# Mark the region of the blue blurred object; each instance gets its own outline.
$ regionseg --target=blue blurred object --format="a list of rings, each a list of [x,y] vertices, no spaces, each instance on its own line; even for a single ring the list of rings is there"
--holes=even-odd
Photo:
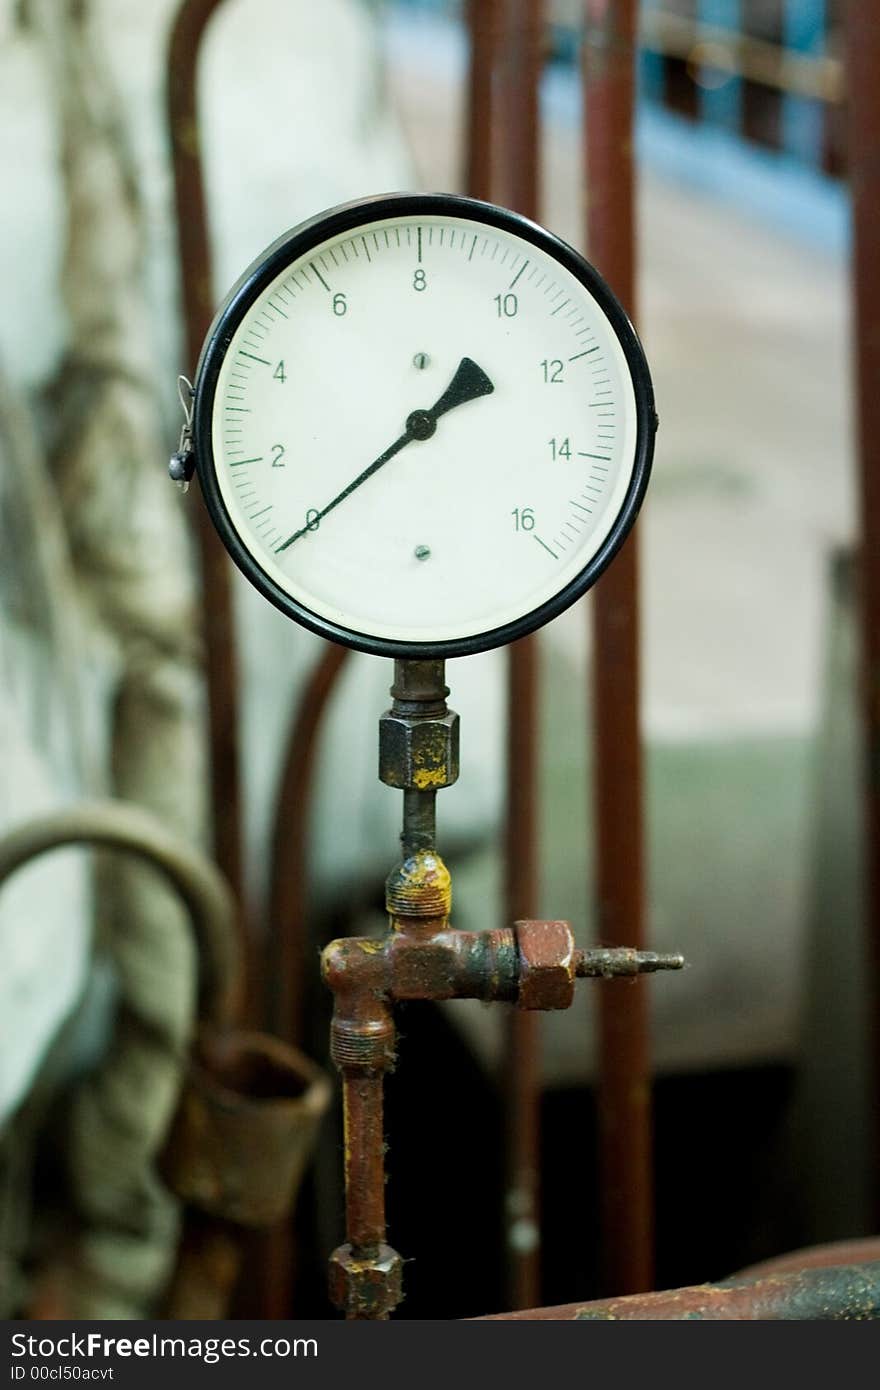
[[[787,94],[783,99],[782,122],[782,146],[791,154],[809,164],[820,166],[823,152],[823,115],[822,104],[816,100]],[[784,43],[787,48],[807,56],[819,56],[824,50],[826,22],[826,0],[787,0],[784,17]]]

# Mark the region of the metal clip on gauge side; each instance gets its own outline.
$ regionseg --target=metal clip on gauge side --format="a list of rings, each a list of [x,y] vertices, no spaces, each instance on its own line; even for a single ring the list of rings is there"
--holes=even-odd
[[[192,441],[193,386],[186,376],[178,375],[178,395],[184,415],[184,422],[182,426],[177,451],[171,456],[168,467],[169,477],[180,487],[181,491],[186,492],[195,470],[195,458]]]

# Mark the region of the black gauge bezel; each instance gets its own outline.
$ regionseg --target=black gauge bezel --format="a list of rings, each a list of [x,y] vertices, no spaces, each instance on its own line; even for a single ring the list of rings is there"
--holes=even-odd
[[[565,610],[594,584],[622,546],[638,513],[649,480],[657,421],[651,377],[640,341],[623,307],[596,269],[565,242],[537,224],[511,210],[460,195],[395,193],[356,200],[315,216],[279,238],[251,264],[226,297],[208,333],[197,367],[193,414],[193,442],[198,476],[210,517],[233,561],[256,588],[278,609],[318,635],[363,652],[395,658],[442,659],[472,654],[508,644],[536,630]],[[293,598],[265,573],[239,536],[220,493],[213,456],[213,413],[215,392],[221,366],[235,332],[255,299],[288,265],[325,242],[362,225],[393,218],[442,216],[463,217],[513,234],[554,258],[588,289],[603,310],[622,348],[632,378],[637,418],[636,452],[632,477],[619,512],[605,540],[581,572],[549,600],[514,621],[485,632],[454,639],[415,642],[376,637],[332,622]]]

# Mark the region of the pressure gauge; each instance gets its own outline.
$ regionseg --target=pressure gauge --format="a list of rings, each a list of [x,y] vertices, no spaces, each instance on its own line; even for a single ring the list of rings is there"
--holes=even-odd
[[[457,196],[400,194],[357,201],[310,220],[276,242],[250,267],[226,299],[205,342],[195,384],[193,442],[200,481],[214,523],[236,564],[274,605],[317,633],[367,652],[410,658],[451,657],[494,647],[526,634],[565,609],[594,582],[617,551],[634,521],[648,481],[656,422],[649,371],[634,329],[606,283],[576,251],[534,223],[502,208]]]

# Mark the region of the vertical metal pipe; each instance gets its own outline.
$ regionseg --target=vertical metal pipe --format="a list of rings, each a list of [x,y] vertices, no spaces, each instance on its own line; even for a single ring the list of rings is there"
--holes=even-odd
[[[507,1051],[508,1059],[506,1225],[509,1265],[509,1296],[513,1308],[528,1306],[540,1299],[540,1027],[538,1014],[515,1010],[509,1013]],[[507,927],[517,920],[538,915],[537,794],[538,671],[536,638],[530,637],[513,644],[508,650],[505,869],[504,917]],[[539,209],[539,85],[542,60],[544,6],[541,0],[502,0],[499,103],[503,134],[500,188],[507,203],[526,216],[537,218]]]
[[[540,1014],[514,1009],[507,1013],[506,1081],[507,1131],[505,1223],[508,1252],[508,1289],[511,1308],[527,1307],[540,1300]],[[505,831],[505,870],[504,925],[537,915],[538,876],[536,836],[537,800],[537,656],[535,638],[527,638],[513,645],[508,651],[507,718],[507,817]]]
[[[606,946],[645,947],[643,776],[639,704],[638,549],[635,531],[595,588],[592,603],[593,645],[593,792],[599,941]],[[601,1225],[604,1286],[612,1294],[639,1293],[653,1286],[653,1216],[648,998],[644,981],[627,984],[605,982],[599,990],[599,1120]],[[635,307],[635,219],[633,133],[637,0],[585,0],[584,84],[585,145],[588,197],[587,238],[590,257],[632,315]]]
[[[320,732],[328,705],[350,653],[339,645],[326,643],[312,670],[292,717],[278,788],[273,827],[268,904],[271,968],[267,986],[272,992],[265,1004],[272,1028],[294,1046],[303,1046],[303,982],[310,955],[307,917],[308,895],[308,843]]]
[[[199,51],[205,28],[222,0],[184,0],[176,15],[170,39],[167,70],[167,112],[170,134],[188,371],[193,371],[213,315],[210,248],[198,125],[196,82]],[[208,713],[213,843],[214,853],[240,905],[244,899],[241,835],[241,796],[239,754],[238,679],[229,560],[203,506],[194,514],[202,583]]]
[[[384,1073],[380,1071],[364,1071],[358,1068],[343,1068],[344,1149],[347,1235],[355,1259],[375,1259],[386,1235],[383,1106]]]
[[[470,196],[488,201],[492,193],[493,78],[497,46],[497,0],[467,0],[466,13],[470,44],[468,79],[465,160],[465,187]]]
[[[304,1045],[304,979],[310,952],[307,917],[309,884],[308,865],[309,832],[320,731],[326,710],[350,652],[344,648],[327,642],[311,673],[292,718],[279,784],[274,817],[268,900],[269,957],[264,1004],[270,1027],[292,1045]],[[269,1319],[291,1317],[296,1291],[296,1244],[292,1222],[285,1222],[268,1232],[254,1235],[249,1275],[256,1315]]]
[[[848,153],[852,202],[853,242],[852,284],[855,343],[856,425],[858,442],[861,525],[859,574],[862,674],[861,690],[864,737],[864,814],[866,853],[866,949],[870,967],[871,1066],[873,1074],[873,1110],[876,1127],[873,1172],[877,1172],[876,1154],[880,1152],[880,391],[880,241],[878,237],[880,202],[880,24],[875,7],[858,0],[850,0],[846,8],[846,53],[849,99]],[[880,1180],[876,1180],[875,1201],[880,1211]]]
[[[544,0],[500,0],[499,111],[502,134],[500,177],[497,182],[498,195],[518,211],[529,217],[537,217],[540,205],[539,86],[543,62]]]
[[[470,0],[468,11],[471,45],[467,168],[467,192],[481,198],[500,197],[532,218],[538,214],[538,88],[541,60],[543,6],[539,0]],[[505,1217],[509,1259],[509,1301],[515,1309],[536,1302],[540,1295],[539,1161],[540,1077],[536,1015],[514,1012],[509,1019],[507,1046],[507,1167]],[[516,918],[535,916],[537,907],[536,807],[537,803],[536,725],[537,721],[537,674],[535,641],[527,639],[511,647],[508,654],[504,921],[509,926]]]

